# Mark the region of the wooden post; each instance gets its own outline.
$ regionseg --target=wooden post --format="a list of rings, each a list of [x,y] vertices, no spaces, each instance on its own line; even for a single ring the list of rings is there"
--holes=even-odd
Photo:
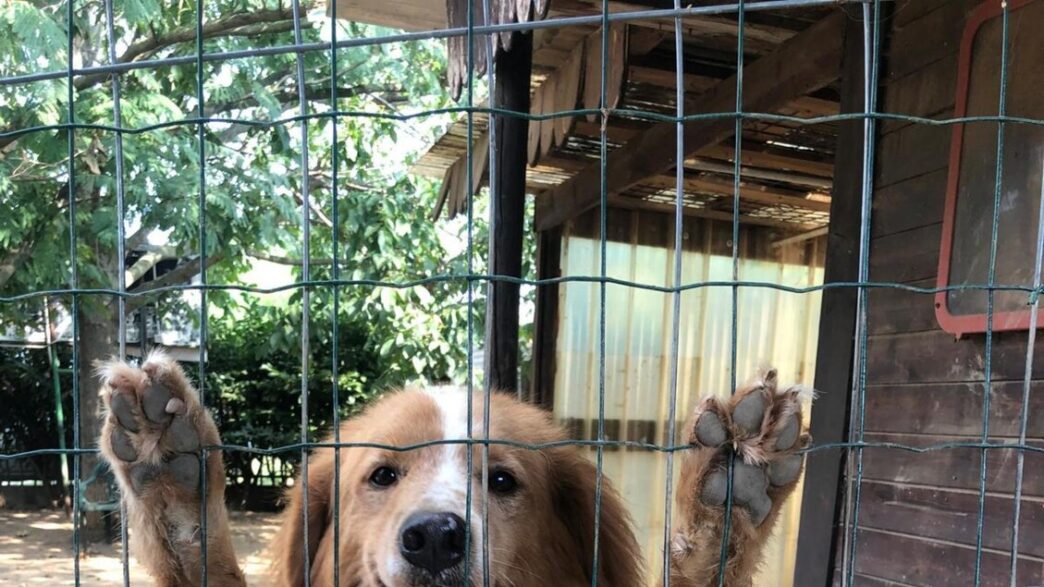
[[[558,303],[559,287],[556,283],[537,287],[536,296],[531,385],[528,401],[551,411],[553,407],[554,395],[555,360],[559,313]],[[563,234],[560,226],[537,234],[537,279],[547,279],[561,277],[561,250]]]
[[[503,276],[521,277],[525,209],[528,119],[497,114],[494,118],[496,142],[494,146],[496,176],[491,178],[492,192],[497,199],[491,213],[489,267],[490,273]],[[486,321],[485,367],[488,380],[494,389],[516,392],[518,388],[519,288],[517,284],[494,282],[487,288],[490,296]],[[532,35],[515,33],[510,50],[500,52],[495,61],[495,93],[491,102],[495,108],[525,113],[530,112],[530,78],[532,62]]]
[[[853,288],[824,289],[822,297],[815,379],[815,388],[823,392],[813,405],[810,432],[816,445],[841,442],[847,438],[857,302],[857,290]],[[807,457],[794,585],[817,587],[833,584],[835,567],[834,554],[838,543],[843,484],[842,467],[844,450],[830,450],[812,453]],[[857,281],[858,273],[864,143],[863,119],[840,122],[835,157],[833,197],[831,203],[824,277],[825,282]],[[841,70],[841,113],[863,112],[864,105],[862,21],[848,19],[844,28],[844,47]]]

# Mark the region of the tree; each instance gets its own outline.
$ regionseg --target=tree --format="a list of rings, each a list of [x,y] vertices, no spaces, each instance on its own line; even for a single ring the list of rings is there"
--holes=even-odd
[[[303,214],[310,218],[311,279],[333,278],[335,251],[342,279],[413,280],[436,274],[466,273],[464,254],[447,250],[441,230],[426,219],[436,196],[429,182],[407,176],[408,153],[428,144],[447,121],[445,116],[424,116],[406,122],[372,116],[285,121],[299,112],[295,54],[286,53],[204,64],[204,115],[222,121],[205,124],[201,148],[195,124],[172,124],[197,116],[196,64],[136,69],[120,77],[122,127],[147,130],[122,136],[125,258],[118,255],[117,134],[102,128],[77,129],[73,135],[73,169],[68,169],[68,134],[63,129],[24,130],[68,121],[66,79],[0,86],[0,210],[0,297],[68,287],[75,267],[78,288],[116,289],[124,266],[135,260],[127,285],[159,260],[178,259],[176,269],[131,291],[188,283],[204,267],[210,283],[235,283],[256,257],[292,265],[301,277]],[[465,283],[457,281],[403,288],[339,287],[339,314],[369,328],[364,343],[385,360],[386,372],[373,374],[377,385],[421,377],[435,379],[459,376],[465,363]],[[338,51],[336,110],[377,114],[437,108],[449,105],[441,81],[445,62],[440,42],[352,47]],[[65,70],[67,33],[72,30],[75,65],[90,66],[109,62],[103,0],[76,0],[71,28],[65,23],[65,0],[17,1],[0,4],[0,72],[5,76]],[[153,0],[116,2],[115,27],[117,62],[195,55],[195,2],[160,3]],[[209,53],[282,46],[293,43],[293,13],[289,3],[258,0],[208,0],[205,4],[204,50]],[[92,363],[117,353],[119,303],[110,295],[80,295],[77,311],[82,444],[89,447],[97,433],[97,390]],[[114,126],[113,80],[108,76],[89,74],[73,79],[73,115],[77,123]],[[313,115],[331,112],[332,67],[329,51],[303,53],[305,110]],[[4,323],[31,326],[39,320],[43,299],[35,297],[0,306]],[[194,320],[179,292],[126,299],[128,315],[148,299],[172,315]],[[317,326],[330,324],[332,292],[315,290],[309,300]],[[211,290],[208,307],[220,318],[222,310],[247,303],[248,296]],[[353,23],[339,23],[338,38],[378,36],[386,31]],[[303,23],[305,42],[322,42],[325,19],[313,15]],[[200,149],[205,180],[204,243],[200,239]],[[308,171],[301,170],[301,123],[307,125]],[[338,156],[338,192],[333,194],[333,153]],[[309,0],[302,3],[305,12],[323,9],[324,4]],[[71,313],[71,295],[52,297]],[[243,121],[283,121],[266,128]],[[310,209],[304,211],[306,175]],[[460,223],[447,228],[460,239]],[[77,235],[71,256],[69,234]]]

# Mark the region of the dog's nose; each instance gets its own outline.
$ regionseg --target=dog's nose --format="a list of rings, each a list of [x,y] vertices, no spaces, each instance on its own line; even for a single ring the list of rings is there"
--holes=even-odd
[[[408,517],[401,528],[400,537],[400,553],[412,565],[425,569],[431,573],[436,574],[457,564],[463,559],[465,548],[465,522],[456,514],[445,512],[440,513],[424,512],[417,512]]]

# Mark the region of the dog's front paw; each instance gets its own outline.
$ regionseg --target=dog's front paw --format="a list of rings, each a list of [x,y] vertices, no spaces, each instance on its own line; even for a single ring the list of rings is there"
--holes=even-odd
[[[768,538],[783,503],[795,487],[803,469],[804,458],[800,450],[810,445],[810,437],[801,430],[801,387],[779,389],[775,369],[760,373],[753,383],[741,389],[727,402],[708,397],[699,403],[685,430],[685,440],[693,446],[682,458],[675,539],[693,545],[686,554],[675,554],[675,570],[681,578],[690,577],[696,585],[716,581],[727,510],[731,510],[726,584],[748,584],[758,563],[761,547]],[[729,503],[731,469],[731,508]]]
[[[140,368],[116,361],[99,366],[105,412],[99,448],[118,480],[126,505],[135,553],[160,585],[195,585],[201,574],[200,556],[204,511],[208,549],[207,564],[212,585],[243,585],[243,576],[235,561],[223,498],[225,483],[221,451],[209,451],[206,455],[206,500],[202,493],[203,447],[221,444],[218,431],[209,413],[201,406],[196,392],[177,363],[160,355],[152,355]]]
[[[180,499],[195,500],[199,495],[202,445],[219,443],[217,430],[211,418],[200,405],[196,392],[188,382],[180,367],[172,361],[152,358],[139,369],[123,363],[110,363],[100,368],[103,379],[103,402],[108,412],[100,441],[101,450],[128,490],[139,499],[145,499],[152,493],[176,493]]]
[[[801,432],[800,388],[778,390],[775,371],[768,371],[753,385],[738,392],[729,402],[724,404],[712,398],[704,400],[697,409],[688,432],[688,441],[704,454],[707,463],[699,497],[706,506],[720,507],[725,505],[727,498],[729,459],[734,453],[732,487],[733,504],[741,509],[755,528],[762,526],[781,498],[798,481],[803,465],[803,455],[796,451],[809,443],[809,437]]]

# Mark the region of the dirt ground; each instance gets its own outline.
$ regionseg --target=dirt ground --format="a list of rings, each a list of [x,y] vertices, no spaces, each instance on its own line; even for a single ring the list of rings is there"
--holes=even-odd
[[[27,586],[46,585],[54,587],[74,584],[74,569],[72,555],[72,522],[60,511],[51,510],[27,512],[0,510],[0,586]],[[267,563],[263,551],[279,525],[276,514],[233,512],[231,521],[236,551],[250,585],[267,585],[265,578]],[[121,547],[117,544],[93,544],[81,559],[80,566],[81,585],[122,585]],[[132,557],[130,561],[130,585],[152,585],[144,570]]]

